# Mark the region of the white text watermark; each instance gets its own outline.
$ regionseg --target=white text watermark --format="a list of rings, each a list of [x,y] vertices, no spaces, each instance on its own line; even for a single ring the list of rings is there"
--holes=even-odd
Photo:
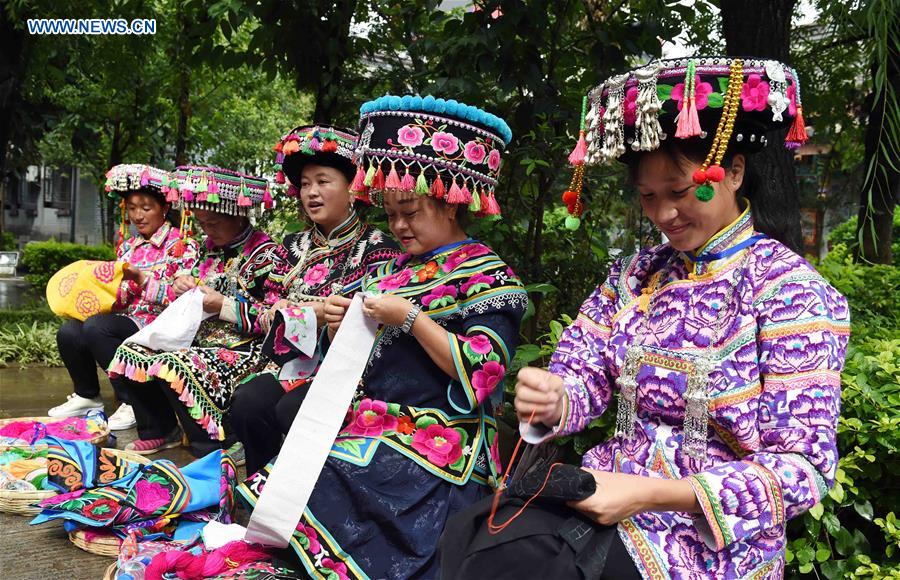
[[[27,26],[30,34],[45,35],[123,35],[127,34],[146,35],[152,35],[156,33],[156,19],[143,19],[139,18],[131,20],[121,18],[113,19],[94,18],[92,19],[27,19]]]

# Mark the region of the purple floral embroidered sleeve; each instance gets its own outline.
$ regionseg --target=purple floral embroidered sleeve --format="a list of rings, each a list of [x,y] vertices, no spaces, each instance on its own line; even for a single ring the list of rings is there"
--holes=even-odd
[[[703,511],[709,532],[704,539],[718,550],[771,528],[783,525],[786,520],[801,514],[822,499],[833,483],[838,457],[835,437],[840,407],[840,377],[848,336],[849,315],[846,300],[818,278],[802,272],[790,274],[761,289],[754,304],[757,313],[760,380],[762,384],[758,417],[759,445],[755,452],[741,459],[716,465],[689,478]]]

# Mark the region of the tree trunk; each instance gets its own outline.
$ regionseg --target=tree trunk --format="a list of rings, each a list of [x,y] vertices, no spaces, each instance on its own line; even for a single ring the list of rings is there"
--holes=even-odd
[[[190,68],[187,63],[188,56],[185,52],[189,49],[183,44],[188,37],[189,23],[181,1],[177,8],[177,18],[181,31],[176,40],[176,60],[178,68],[178,101],[177,105],[179,113],[175,142],[175,166],[187,165],[187,146],[188,126],[191,114],[190,91]]]
[[[104,190],[104,183],[101,181],[98,188],[99,192],[99,199],[103,229],[104,242],[109,243],[115,243],[116,218],[118,210],[118,199],[109,197]],[[114,120],[114,127],[107,167],[111,168],[121,163],[123,155],[122,148],[121,120]]]
[[[14,114],[19,105],[21,98],[21,82],[26,60],[26,36],[23,30],[15,28],[8,15],[6,10],[0,10],[0,180],[5,174],[8,146],[13,132]]]
[[[888,53],[887,72],[879,95],[872,95],[865,137],[865,180],[861,189],[857,236],[861,243],[857,250],[856,259],[889,265],[893,262],[892,249],[893,217],[895,206],[900,200],[900,172],[896,169],[900,161],[900,144],[896,139],[896,131],[900,123],[897,118],[896,101],[890,107],[888,95],[900,96],[900,56],[895,49]],[[877,63],[872,65],[872,79],[876,78],[879,72]]]
[[[720,0],[722,31],[726,41],[726,52],[729,56],[777,59],[786,63],[790,63],[790,30],[792,13],[796,0]],[[799,202],[799,189],[796,177],[792,152],[782,146],[787,129],[769,132],[768,139],[771,145],[753,157],[768,190],[762,198],[755,200],[757,206],[764,204],[767,211],[758,213],[758,225],[797,253],[803,252]],[[762,215],[775,216],[776,220],[766,220]]]

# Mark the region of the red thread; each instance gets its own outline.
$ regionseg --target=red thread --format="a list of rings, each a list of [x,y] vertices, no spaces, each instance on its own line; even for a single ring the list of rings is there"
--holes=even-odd
[[[184,579],[199,579],[215,576],[230,569],[236,568],[245,564],[262,561],[269,558],[269,553],[265,550],[242,541],[231,542],[216,550],[196,555],[186,551],[175,550],[157,554],[152,560],[146,569],[144,576],[146,580],[163,580],[163,575],[172,572],[176,572],[178,577]]]

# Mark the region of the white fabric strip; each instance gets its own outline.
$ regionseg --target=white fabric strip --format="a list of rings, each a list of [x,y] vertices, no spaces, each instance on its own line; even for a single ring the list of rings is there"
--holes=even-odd
[[[245,538],[249,542],[282,548],[287,546],[305,508],[350,405],[374,344],[377,324],[363,315],[362,308],[363,295],[359,292],[354,298],[291,427],[252,514]]]

